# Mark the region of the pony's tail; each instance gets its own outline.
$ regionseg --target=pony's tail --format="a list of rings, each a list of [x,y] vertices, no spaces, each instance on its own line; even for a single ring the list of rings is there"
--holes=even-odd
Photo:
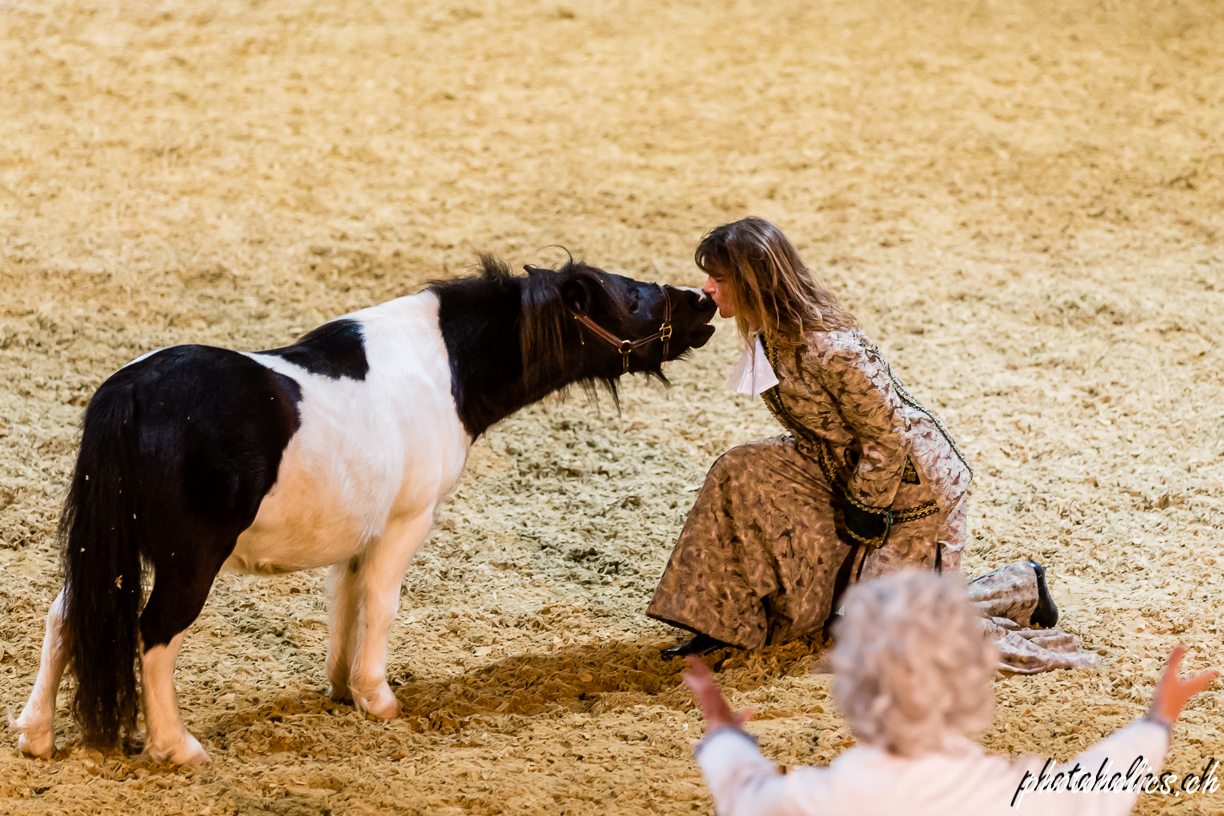
[[[58,529],[65,575],[65,612],[63,634],[77,686],[71,708],[87,745],[103,748],[115,746],[123,730],[134,731],[138,704],[136,662],[138,658],[143,539],[148,522],[142,514],[136,403],[131,384],[108,383],[101,385],[85,412],[80,450]]]

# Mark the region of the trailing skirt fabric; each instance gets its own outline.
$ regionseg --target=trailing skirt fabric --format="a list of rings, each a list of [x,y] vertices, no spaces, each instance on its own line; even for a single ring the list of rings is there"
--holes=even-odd
[[[934,514],[893,525],[884,545],[874,549],[854,548],[844,528],[840,502],[816,459],[801,452],[792,436],[786,435],[733,448],[714,463],[691,511],[646,613],[652,618],[747,649],[781,643],[821,630],[829,619],[836,594],[848,583],[907,568],[958,569],[967,533],[967,495]],[[1032,630],[1029,617],[1038,605],[1037,579],[1032,567],[1023,561],[1000,568],[969,582],[970,597],[983,615],[983,626],[995,637],[1001,656],[1001,668],[1026,674],[1059,668],[1095,666],[1095,656],[1084,651],[1075,637],[1057,630]],[[906,507],[922,496],[903,493],[923,489],[918,485],[903,485],[897,503]]]

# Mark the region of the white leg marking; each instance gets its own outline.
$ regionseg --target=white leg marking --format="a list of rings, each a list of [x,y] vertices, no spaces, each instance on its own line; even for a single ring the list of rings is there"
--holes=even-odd
[[[432,523],[433,511],[432,507],[418,516],[389,521],[382,537],[367,548],[357,578],[360,585],[360,603],[358,619],[358,638],[351,667],[349,684],[356,708],[378,718],[389,719],[398,716],[399,704],[386,680],[386,656],[389,631],[397,610],[402,577],[415,553],[427,536]]]
[[[21,732],[18,742],[20,750],[28,755],[45,759],[51,758],[55,750],[54,737],[54,721],[57,693],[68,658],[61,633],[63,622],[64,594],[63,589],[51,605],[47,620],[38,673],[32,693],[20,715],[8,724]]]
[[[352,695],[349,686],[350,672],[356,638],[359,592],[355,558],[331,566],[326,583],[326,592],[329,600],[330,624],[330,641],[327,659],[327,673],[330,684],[327,695],[335,701],[351,701]]]
[[[143,705],[148,732],[147,739],[147,751],[155,761],[184,765],[201,765],[211,760],[200,744],[182,725],[175,697],[174,682],[174,665],[186,632],[179,632],[169,644],[156,646],[143,653],[142,662]]]

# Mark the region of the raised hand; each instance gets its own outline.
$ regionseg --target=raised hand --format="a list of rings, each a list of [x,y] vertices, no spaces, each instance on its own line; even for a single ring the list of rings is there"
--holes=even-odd
[[[733,712],[715,683],[712,674],[702,661],[697,656],[688,656],[687,661],[688,670],[682,674],[682,678],[693,694],[698,707],[702,712],[709,730],[725,726],[739,728],[751,718],[753,712],[750,708],[737,713]]]
[[[1190,698],[1208,688],[1220,674],[1214,670],[1206,671],[1184,680],[1178,677],[1178,667],[1188,648],[1183,644],[1178,644],[1173,650],[1168,660],[1166,668],[1156,686],[1150,709],[1150,715],[1171,725],[1178,717]]]

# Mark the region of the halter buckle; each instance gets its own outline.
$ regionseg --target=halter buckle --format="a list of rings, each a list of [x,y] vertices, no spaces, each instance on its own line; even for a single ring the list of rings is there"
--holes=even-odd
[[[671,321],[671,300],[666,288],[661,287],[664,299],[664,321],[655,335],[635,341],[620,339],[599,325],[587,315],[572,312],[575,319],[581,324],[589,329],[597,336],[611,344],[622,355],[623,373],[628,373],[630,366],[630,356],[634,350],[657,339],[661,341],[664,362],[667,358],[669,341],[673,334],[673,327]],[[585,341],[579,333],[580,341],[585,346]]]

